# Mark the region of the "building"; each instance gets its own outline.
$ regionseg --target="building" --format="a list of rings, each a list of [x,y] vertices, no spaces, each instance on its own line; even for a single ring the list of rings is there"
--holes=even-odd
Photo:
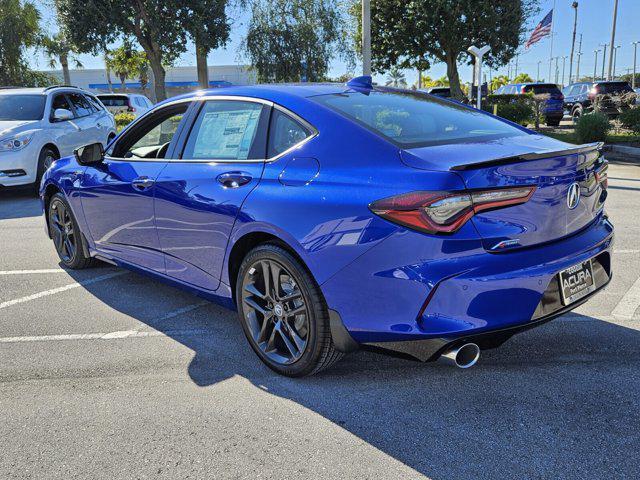
[[[111,88],[107,76],[106,69],[76,69],[70,71],[71,84],[81,88],[96,92],[122,91],[120,79],[111,72]],[[246,65],[222,65],[220,66],[209,66],[209,78],[211,86],[242,85],[252,84],[256,82],[256,74]],[[197,71],[195,66],[169,67],[166,72],[166,82],[167,96],[173,96],[200,88],[197,79]],[[127,79],[125,84],[127,92],[147,94],[152,100],[153,92],[150,84],[143,92],[139,79]],[[43,72],[59,78],[61,84],[63,77],[61,70]]]

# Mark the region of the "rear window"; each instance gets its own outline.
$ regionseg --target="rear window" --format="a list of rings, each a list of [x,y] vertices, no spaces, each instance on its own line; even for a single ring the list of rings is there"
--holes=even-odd
[[[467,142],[487,140],[523,135],[523,131],[484,113],[431,95],[409,92],[375,90],[366,94],[354,92],[316,96],[311,99],[336,111],[346,117],[353,120],[386,139],[403,148],[413,148],[430,145]]]
[[[16,120],[20,121],[39,120],[43,118],[46,99],[45,95],[0,95],[0,120],[5,121],[12,121]]]
[[[537,95],[540,94],[561,94],[561,92],[557,85],[553,84],[537,84],[535,85],[528,85],[524,87],[525,92],[529,92],[533,91],[533,93]]]
[[[607,83],[602,83],[598,84],[598,93],[603,94],[607,94],[621,92],[629,92],[633,91],[630,85],[626,82],[609,82]]]
[[[101,100],[101,102],[107,107],[128,107],[129,105],[128,97],[124,96],[105,96],[101,95],[97,97]]]

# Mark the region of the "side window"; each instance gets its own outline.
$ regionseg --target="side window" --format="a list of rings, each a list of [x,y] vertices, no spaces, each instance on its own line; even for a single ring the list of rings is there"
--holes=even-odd
[[[190,104],[184,103],[164,108],[142,122],[134,125],[117,141],[109,155],[115,158],[165,158],[169,145],[173,138],[184,115]]]
[[[264,157],[264,150],[261,155],[255,143],[264,106],[258,103],[232,100],[228,101],[218,100],[205,102],[193,126],[186,143],[182,158],[197,160],[244,160]]]
[[[50,118],[53,119],[54,112],[58,109],[64,109],[72,111],[72,109],[67,100],[66,95],[62,94],[59,94],[54,96],[52,100],[51,107]]]
[[[141,107],[145,107],[145,106],[142,101],[140,97],[135,97],[135,103],[136,105]]]
[[[75,109],[75,113],[76,117],[82,117],[87,116],[92,114],[93,112],[89,103],[83,95],[76,93],[72,93],[67,95]]]
[[[86,98],[91,105],[94,110],[98,112],[103,110],[102,106],[97,98],[91,95],[85,95]]]
[[[280,154],[299,143],[311,135],[312,132],[298,122],[279,110],[274,108],[269,131],[268,152],[267,158],[270,158]]]

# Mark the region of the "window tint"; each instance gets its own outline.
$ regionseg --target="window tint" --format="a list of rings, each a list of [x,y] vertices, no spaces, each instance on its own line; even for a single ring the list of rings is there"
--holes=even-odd
[[[570,91],[570,95],[579,95],[583,87],[583,85],[576,85],[572,87]]]
[[[603,93],[607,94],[612,93],[629,92],[633,91],[629,83],[625,82],[608,82],[606,83],[602,83],[598,85],[598,93]]]
[[[268,157],[270,158],[284,152],[293,146],[301,142],[311,134],[309,130],[293,119],[281,111],[274,109],[271,121],[270,129]]]
[[[46,99],[45,95],[0,95],[0,120],[38,120],[43,118]]]
[[[189,159],[245,160],[250,158],[251,149],[255,139],[263,106],[257,103],[238,101],[210,101],[205,103],[190,133],[182,158]]]
[[[312,99],[331,108],[404,148],[410,148],[429,145],[504,138],[509,136],[524,135],[523,131],[517,128],[474,109],[432,96],[417,93],[382,90],[374,90],[369,93],[346,93],[317,96]]]
[[[70,93],[72,94],[67,94],[70,102],[75,107],[75,113],[76,117],[82,117],[90,115],[93,113],[91,106],[88,101],[83,95],[76,93]]]
[[[129,105],[128,98],[123,95],[102,95],[98,97],[106,107],[128,107]]]
[[[529,85],[525,86],[525,92],[529,92],[533,91],[533,93],[537,95],[540,94],[560,94],[561,92],[557,85],[553,84],[536,84],[534,85]]]

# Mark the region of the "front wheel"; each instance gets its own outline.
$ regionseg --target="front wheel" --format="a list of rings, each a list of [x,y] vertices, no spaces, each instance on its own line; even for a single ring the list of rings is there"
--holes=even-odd
[[[344,355],[335,349],[330,331],[328,310],[320,288],[305,267],[289,252],[277,245],[265,244],[251,250],[242,262],[236,283],[236,294],[239,318],[245,334],[254,351],[267,366],[280,374],[293,377],[300,377],[316,373],[328,367]]]
[[[41,151],[39,155],[38,160],[36,176],[36,180],[34,184],[34,187],[37,193],[39,188],[42,178],[44,174],[58,158],[57,152],[48,147],[44,147]]]
[[[58,193],[54,195],[49,204],[48,211],[48,222],[50,231],[56,250],[61,261],[67,268],[74,269],[82,269],[94,266],[96,260],[84,254],[82,234],[65,197],[62,194]]]

